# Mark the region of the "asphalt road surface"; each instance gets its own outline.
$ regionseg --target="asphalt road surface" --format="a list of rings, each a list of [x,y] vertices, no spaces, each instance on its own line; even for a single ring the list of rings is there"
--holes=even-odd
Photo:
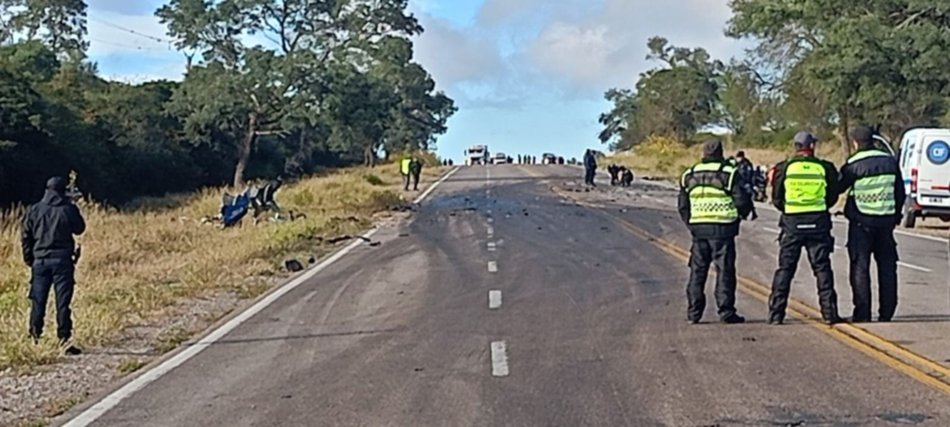
[[[623,192],[571,192],[572,201],[562,197],[578,173],[570,167],[511,166],[461,168],[433,192],[410,221],[374,234],[381,246],[360,245],[213,342],[198,343],[203,350],[157,376],[133,392],[110,395],[97,419],[88,418],[91,402],[65,415],[61,422],[82,415],[94,425],[111,426],[807,426],[950,425],[950,395],[801,320],[777,328],[764,324],[766,308],[758,299],[740,293],[739,306],[751,323],[729,326],[716,323],[710,284],[707,323],[693,326],[685,322],[685,263],[621,222],[679,241],[685,232],[672,215],[668,191],[645,182]],[[746,244],[742,265],[775,268],[764,239]],[[926,282],[936,267],[919,258],[932,272],[908,271],[917,280]],[[804,300],[815,286],[806,279],[796,286]]]

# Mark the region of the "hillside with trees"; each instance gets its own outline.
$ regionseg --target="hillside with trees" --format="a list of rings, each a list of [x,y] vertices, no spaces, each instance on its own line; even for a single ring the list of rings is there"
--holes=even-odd
[[[98,76],[96,64],[87,59],[87,6],[83,0],[0,0],[0,207],[31,201],[39,196],[46,177],[77,172],[80,190],[99,201],[118,205],[139,196],[156,196],[227,184],[240,187],[248,179],[303,176],[326,168],[360,164],[371,165],[392,152],[434,149],[435,138],[446,131],[446,121],[456,110],[453,100],[437,90],[429,72],[413,60],[412,37],[424,31],[415,18],[406,11],[408,0],[225,0],[212,3],[201,0],[172,0],[155,12],[189,63],[182,82],[160,81],[133,84],[109,81]]]
[[[765,146],[775,143],[787,143],[797,129],[811,129],[829,140],[843,141],[844,130],[859,123],[880,127],[880,133],[893,140],[908,126],[948,126],[948,97],[950,93],[950,19],[950,4],[913,0],[827,1],[731,0],[733,15],[725,30],[728,36],[755,42],[746,58],[726,60],[712,59],[705,49],[674,47],[660,36],[649,40],[650,56],[659,66],[640,75],[635,88],[612,89],[605,95],[614,107],[600,117],[604,129],[599,138],[616,150],[627,150],[655,135],[687,142],[695,138],[698,132],[714,127],[727,129],[736,143],[745,146]],[[848,144],[842,144],[842,151],[848,152]]]

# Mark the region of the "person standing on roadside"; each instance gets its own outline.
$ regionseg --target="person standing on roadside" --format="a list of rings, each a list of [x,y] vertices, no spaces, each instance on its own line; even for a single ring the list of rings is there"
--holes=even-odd
[[[409,169],[410,174],[412,178],[413,188],[414,191],[418,191],[418,187],[423,166],[422,161],[417,157],[413,157],[410,162]]]
[[[769,324],[778,325],[784,323],[791,284],[797,269],[802,249],[806,249],[811,266],[817,281],[822,318],[826,324],[840,323],[832,266],[830,257],[835,247],[829,210],[838,200],[838,172],[833,163],[815,157],[815,146],[817,139],[811,133],[803,131],[795,135],[794,144],[796,152],[794,156],[776,166],[773,188],[773,203],[781,213],[780,225],[781,233],[779,239],[780,244],[779,265],[774,275],[769,303]]]
[[[690,276],[687,288],[688,305],[687,320],[692,324],[699,324],[706,308],[705,286],[711,264],[716,264],[718,274],[715,293],[719,317],[723,323],[731,324],[744,323],[746,319],[739,315],[735,307],[736,282],[736,253],[735,238],[739,235],[740,221],[748,217],[753,205],[751,198],[741,189],[737,169],[724,159],[722,141],[710,140],[703,145],[703,156],[702,161],[686,171],[681,178],[678,207],[681,218],[688,226],[693,239],[689,264]]]
[[[849,220],[848,241],[847,245],[850,261],[850,283],[852,290],[854,308],[852,322],[871,322],[871,291],[870,262],[873,255],[877,267],[879,294],[879,322],[890,322],[896,311],[898,296],[897,270],[898,254],[894,231],[902,217],[901,213],[906,199],[906,194],[901,171],[896,159],[889,154],[874,147],[874,131],[866,127],[858,127],[851,132],[850,137],[855,152],[841,169],[840,193],[848,192],[845,214]]]
[[[597,164],[596,159],[594,155],[592,150],[588,149],[584,154],[585,180],[585,184],[591,186],[596,186],[595,181]]]
[[[404,179],[404,190],[409,191],[410,182],[411,176],[411,164],[413,159],[409,156],[406,156],[401,159],[400,164],[400,172]]]
[[[54,177],[47,182],[45,194],[39,202],[29,207],[22,225],[21,241],[24,261],[31,269],[32,276],[29,297],[31,304],[29,333],[34,342],[38,343],[43,333],[47,303],[51,287],[55,293],[57,318],[57,335],[63,351],[68,355],[81,355],[81,350],[72,343],[72,333],[71,304],[75,282],[74,275],[78,254],[73,236],[82,234],[85,230],[86,224],[79,210],[66,195],[67,185],[65,178]]]

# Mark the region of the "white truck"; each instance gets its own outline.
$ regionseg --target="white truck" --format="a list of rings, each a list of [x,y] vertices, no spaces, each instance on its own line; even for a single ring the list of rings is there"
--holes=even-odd
[[[470,166],[475,165],[487,165],[490,161],[490,156],[486,145],[472,145],[466,152],[466,164]]]
[[[904,210],[903,226],[913,229],[918,218],[936,217],[946,222],[950,220],[950,129],[918,128],[905,132],[901,138],[899,161],[908,197]]]

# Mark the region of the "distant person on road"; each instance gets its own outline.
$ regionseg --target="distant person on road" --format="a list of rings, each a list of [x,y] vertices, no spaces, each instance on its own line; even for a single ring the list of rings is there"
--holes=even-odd
[[[596,159],[592,150],[588,149],[584,154],[585,180],[585,184],[590,185],[588,186],[596,187],[595,181],[596,173],[597,166]]]
[[[740,181],[741,188],[754,200],[756,191],[755,188],[755,169],[753,164],[746,156],[745,152],[741,150],[736,153],[735,160],[735,164]],[[750,215],[753,220],[758,219],[758,214],[753,203],[753,209]]]
[[[413,188],[414,191],[418,191],[418,188],[422,170],[423,168],[423,162],[417,157],[413,157],[410,162],[409,169],[412,180]]]
[[[411,176],[411,166],[413,159],[411,156],[406,156],[401,159],[400,164],[400,172],[403,177],[404,181],[404,190],[409,191]]]
[[[878,321],[890,322],[896,311],[898,296],[898,254],[894,233],[895,227],[901,222],[906,195],[902,174],[895,158],[888,153],[875,148],[872,129],[865,127],[858,127],[851,132],[850,137],[855,152],[841,169],[840,193],[848,192],[845,214],[849,220],[848,241],[847,246],[850,259],[850,281],[854,305],[853,322],[871,322],[871,291],[870,262],[873,255],[877,267],[879,294]]]
[[[65,178],[54,177],[47,182],[45,195],[39,202],[29,207],[23,222],[21,241],[24,261],[31,269],[32,276],[30,293],[31,309],[29,333],[34,342],[38,343],[43,333],[45,316],[49,294],[52,287],[55,294],[57,319],[57,335],[61,347],[67,355],[79,355],[82,351],[71,342],[72,332],[71,304],[75,282],[74,274],[78,253],[73,236],[82,234],[86,227],[84,220],[79,210],[66,195],[67,185]]]
[[[724,160],[722,141],[711,140],[703,144],[703,160],[685,172],[681,179],[678,205],[680,216],[689,228],[692,236],[691,254],[689,263],[690,276],[687,288],[688,307],[687,320],[692,324],[699,324],[706,308],[705,286],[711,264],[715,264],[718,271],[715,294],[720,322],[730,324],[745,323],[745,318],[738,314],[735,305],[737,281],[736,274],[736,250],[735,239],[739,232],[739,223],[751,213],[752,201],[740,188],[736,168]]]
[[[614,164],[609,164],[607,170],[611,178],[610,182],[611,186],[617,186],[620,182],[620,178],[621,168]]]
[[[773,204],[781,212],[780,227],[780,251],[777,270],[774,275],[769,303],[769,324],[778,325],[784,322],[791,284],[797,269],[802,249],[806,249],[811,266],[816,278],[823,321],[827,324],[840,323],[832,266],[830,257],[835,247],[829,210],[838,201],[838,173],[833,163],[815,157],[815,145],[818,139],[810,133],[803,131],[794,136],[795,156],[776,165],[773,187]]]
[[[632,171],[625,167],[620,167],[621,183],[622,187],[630,187],[634,179],[634,175]]]

